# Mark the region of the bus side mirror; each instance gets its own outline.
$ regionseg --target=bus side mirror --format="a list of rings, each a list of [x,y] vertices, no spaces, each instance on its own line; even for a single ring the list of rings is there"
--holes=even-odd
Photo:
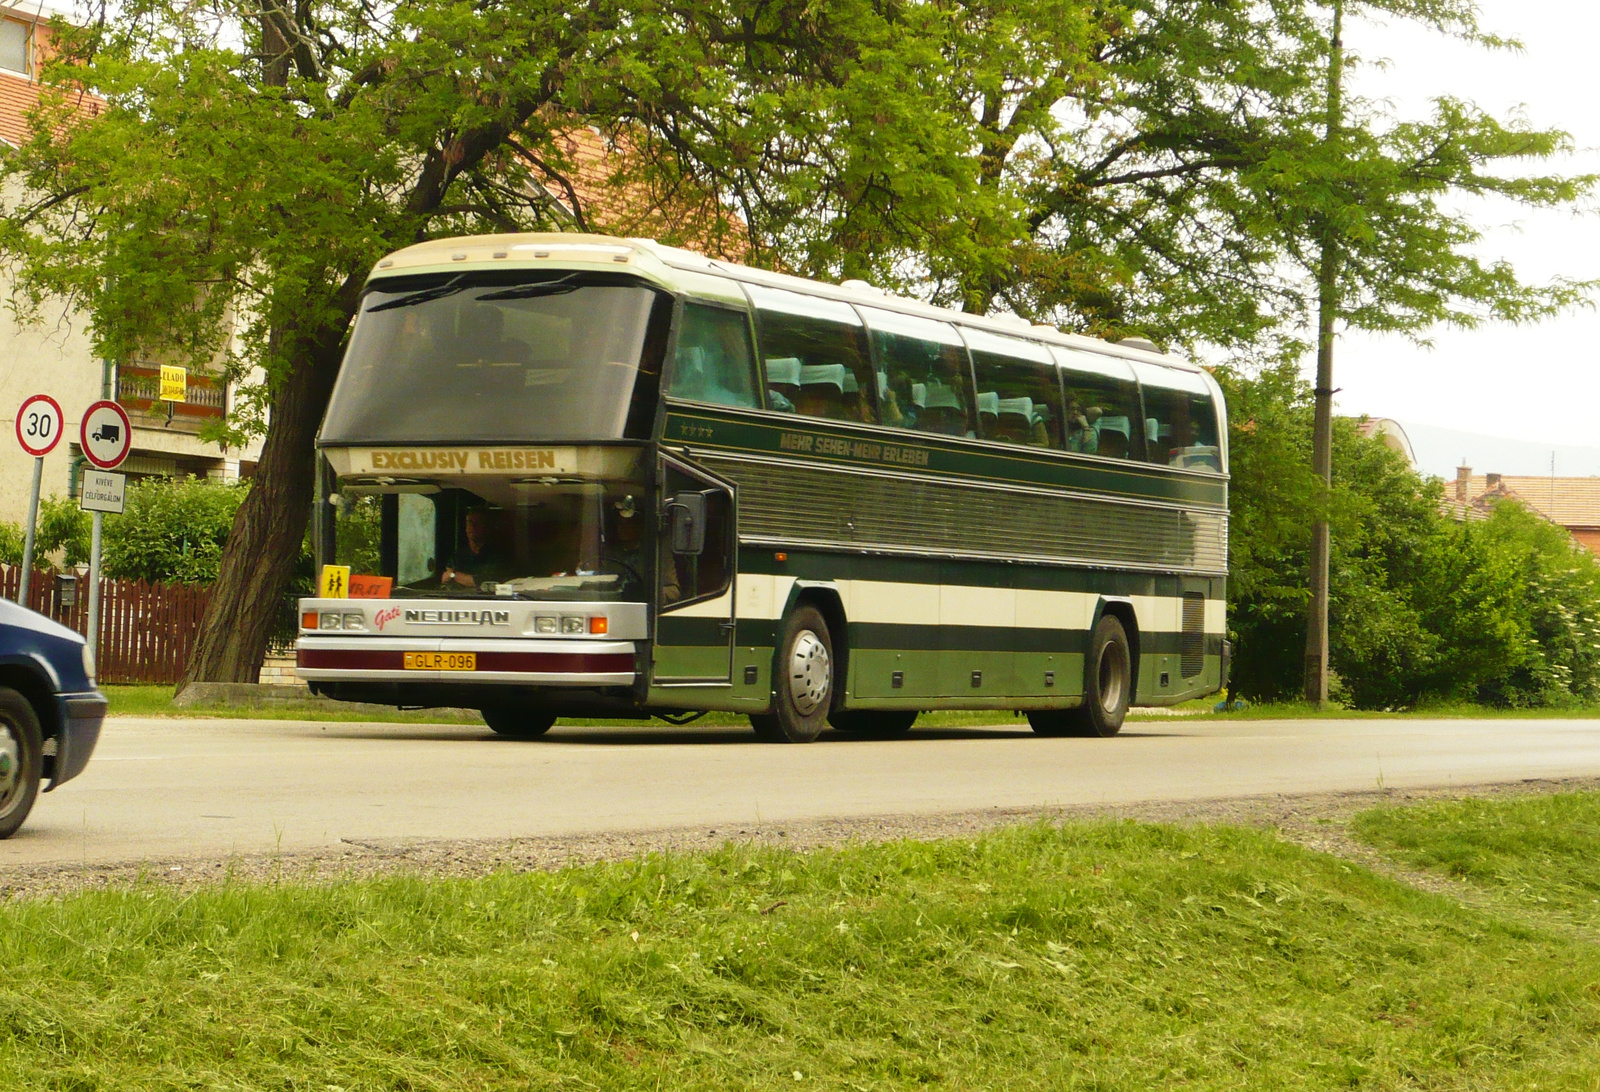
[[[706,499],[703,493],[685,491],[676,494],[668,506],[670,525],[670,542],[674,554],[698,555],[704,551],[706,530]]]

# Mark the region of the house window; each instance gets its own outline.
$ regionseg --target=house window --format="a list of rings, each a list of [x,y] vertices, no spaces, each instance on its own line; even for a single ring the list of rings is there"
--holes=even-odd
[[[0,21],[0,68],[24,74],[31,74],[29,62],[31,28],[28,24],[10,20]]]

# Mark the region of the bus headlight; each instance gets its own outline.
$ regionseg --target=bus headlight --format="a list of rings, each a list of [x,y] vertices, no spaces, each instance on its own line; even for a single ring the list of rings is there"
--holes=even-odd
[[[547,615],[539,615],[534,618],[534,632],[540,634],[553,634],[558,632],[558,620],[555,616]]]
[[[563,615],[561,619],[561,633],[568,635],[580,635],[586,632],[586,620],[583,616]]]

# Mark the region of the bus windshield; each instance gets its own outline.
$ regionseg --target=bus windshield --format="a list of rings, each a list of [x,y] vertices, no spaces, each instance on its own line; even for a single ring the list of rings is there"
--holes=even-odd
[[[521,480],[469,477],[442,484],[374,485],[359,481],[345,481],[330,499],[335,521],[335,560],[359,576],[383,578],[389,597],[639,600],[645,597],[652,539],[646,489],[640,480]]]
[[[671,310],[670,296],[616,275],[498,270],[464,274],[399,277],[374,283],[365,296],[322,429],[324,444],[589,440],[649,437]]]

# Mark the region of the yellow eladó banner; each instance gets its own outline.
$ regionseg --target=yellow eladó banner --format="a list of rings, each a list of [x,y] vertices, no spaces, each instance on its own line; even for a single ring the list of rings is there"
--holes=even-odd
[[[187,379],[186,368],[179,366],[160,365],[160,400],[181,403],[186,402]]]

